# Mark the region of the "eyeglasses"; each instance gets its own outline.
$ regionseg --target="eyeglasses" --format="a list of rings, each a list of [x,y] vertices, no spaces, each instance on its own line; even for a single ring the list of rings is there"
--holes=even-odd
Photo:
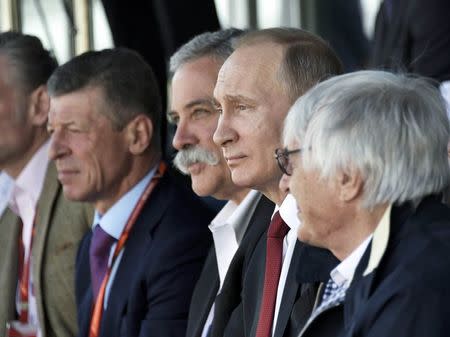
[[[293,172],[292,167],[292,166],[289,159],[289,155],[301,152],[303,150],[302,148],[291,150],[286,149],[288,148],[281,149],[283,148],[279,148],[275,150],[275,157],[277,161],[279,167],[283,173],[289,176],[291,176]]]

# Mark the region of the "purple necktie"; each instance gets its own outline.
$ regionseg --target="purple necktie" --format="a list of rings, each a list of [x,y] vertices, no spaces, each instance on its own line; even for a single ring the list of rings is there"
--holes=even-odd
[[[106,273],[112,244],[117,240],[111,236],[102,229],[100,225],[96,225],[94,229],[89,253],[90,258],[91,281],[93,293],[93,301],[97,298],[99,290]]]

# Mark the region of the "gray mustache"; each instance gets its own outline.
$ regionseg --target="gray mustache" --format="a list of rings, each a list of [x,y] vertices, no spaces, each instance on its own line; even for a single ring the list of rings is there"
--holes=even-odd
[[[204,163],[208,165],[216,165],[219,163],[219,159],[215,153],[209,151],[198,146],[193,146],[188,148],[180,150],[176,155],[173,161],[175,167],[179,170],[184,174],[189,175],[188,167],[193,164],[198,163]]]

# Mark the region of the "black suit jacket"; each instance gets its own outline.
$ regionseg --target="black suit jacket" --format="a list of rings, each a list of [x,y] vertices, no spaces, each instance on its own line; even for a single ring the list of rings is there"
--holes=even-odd
[[[110,291],[107,307],[103,314],[100,333],[101,337],[124,336],[134,336],[159,337],[163,336],[184,337],[190,299],[211,242],[211,237],[207,226],[214,215],[191,191],[174,183],[169,171],[160,181],[149,198],[132,229]],[[76,293],[80,336],[84,337],[88,335],[92,306],[92,291],[90,281],[89,249],[92,233],[88,233],[84,238],[79,249],[76,265]]]
[[[450,37],[450,20],[448,19],[450,11],[450,2],[446,0],[392,0],[392,11],[387,7],[385,1],[381,6],[377,16],[374,36],[372,58],[372,66],[376,67],[415,73],[441,81],[450,80]]]
[[[221,337],[228,322],[229,318],[233,311],[240,304],[240,295],[242,287],[242,269],[245,256],[252,254],[256,244],[266,229],[271,217],[274,208],[274,204],[264,196],[261,196],[250,220],[245,234],[239,247],[235,254],[227,272],[220,294],[217,295],[219,284],[219,278],[217,266],[217,261],[214,247],[211,248],[200,277],[193,294],[189,312],[189,317],[186,337],[200,337],[202,333],[206,320],[212,305],[215,301],[214,318],[211,328],[211,337]]]
[[[345,317],[345,336],[358,336],[373,337],[377,336],[416,337],[439,337],[448,336],[450,329],[450,223],[450,209],[434,197],[428,197],[415,209],[408,205],[392,208],[390,235],[387,248],[378,266],[366,276],[362,275],[367,265],[370,246],[356,271],[353,282],[346,294],[344,317]]]
[[[313,307],[319,283],[328,280],[329,272],[337,265],[338,261],[330,252],[319,248],[311,247],[297,241],[294,250],[282,297],[277,323],[273,337],[292,336],[297,336],[301,329],[308,319]],[[243,281],[241,296],[241,302],[234,311],[225,330],[225,337],[235,337],[239,336],[254,337],[256,333],[264,282],[266,249],[268,222],[264,231],[255,246],[254,252],[245,257],[243,268]]]

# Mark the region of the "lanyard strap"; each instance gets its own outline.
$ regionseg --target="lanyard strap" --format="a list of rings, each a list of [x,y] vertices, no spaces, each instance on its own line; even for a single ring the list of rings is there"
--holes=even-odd
[[[25,260],[25,247],[23,243],[23,223],[21,219],[21,224],[22,224],[19,237],[19,259],[22,259],[19,262],[19,291],[20,293],[18,313],[20,322],[24,323],[28,323],[29,309],[29,295],[30,273],[31,256],[32,254],[31,250],[35,233],[35,226],[36,214],[33,221],[31,240],[30,241],[30,247],[28,252],[28,256]]]
[[[91,320],[89,333],[89,337],[98,337],[100,330],[100,325],[102,317],[104,300],[106,288],[112,269],[117,258],[121,251],[124,247],[131,230],[145,203],[162,176],[163,176],[166,169],[166,164],[161,160],[157,171],[154,175],[141,196],[128,220],[115,248],[111,263],[108,268],[100,287],[99,292],[94,307]]]

